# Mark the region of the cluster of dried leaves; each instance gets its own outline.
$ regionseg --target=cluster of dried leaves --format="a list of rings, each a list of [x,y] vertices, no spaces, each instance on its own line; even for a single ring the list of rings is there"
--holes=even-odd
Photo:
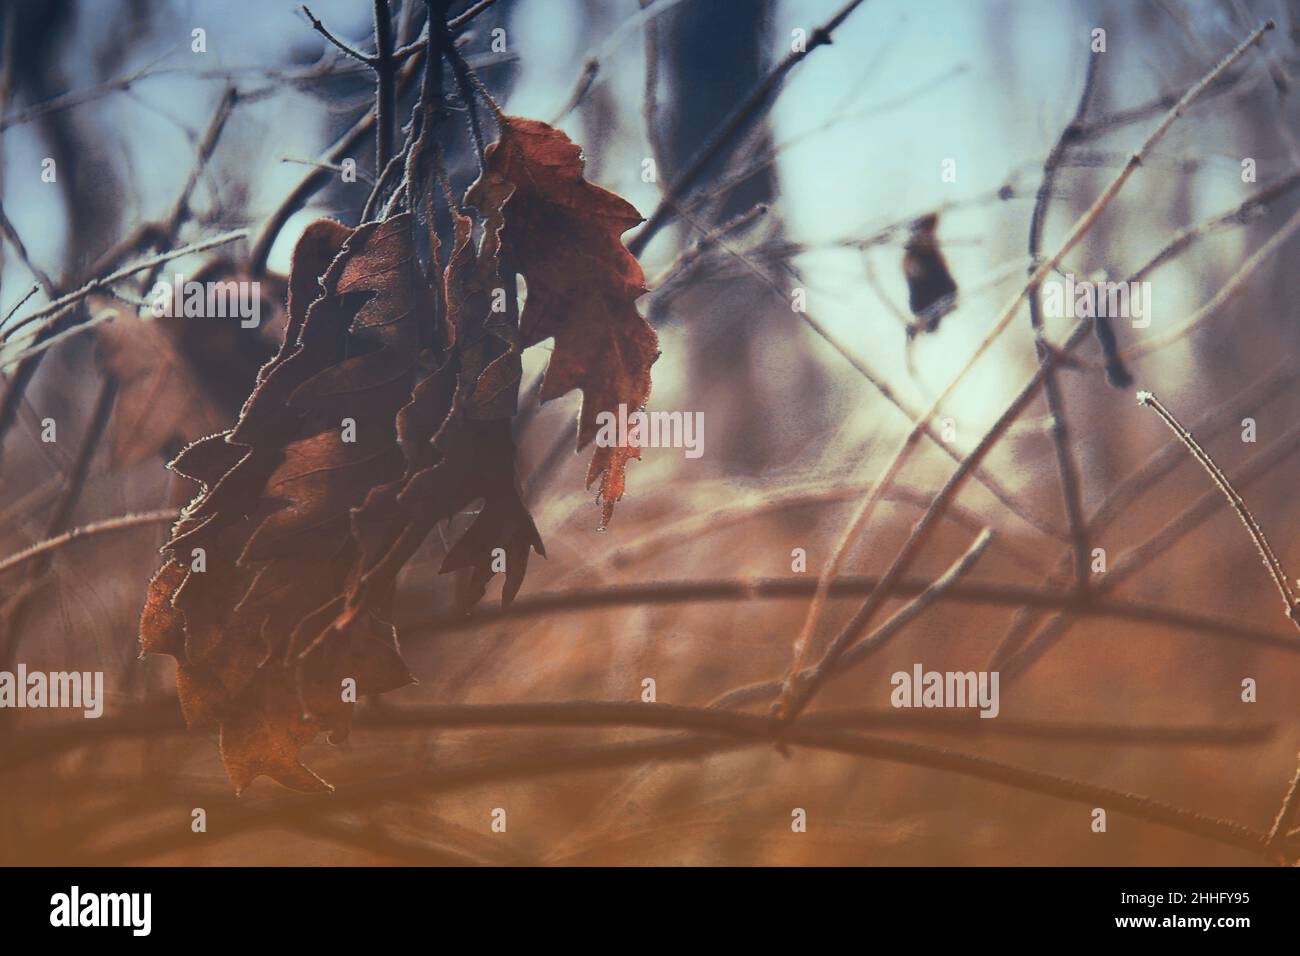
[[[476,516],[445,557],[442,572],[462,569],[456,598],[467,609],[486,593],[496,548],[505,551],[505,602],[520,588],[531,551],[543,552],[541,539],[519,491],[512,429],[521,377],[521,351],[548,338],[555,342],[540,394],[543,402],[580,388],[579,450],[593,441],[598,413],[645,406],[658,339],[633,304],[645,290],[642,271],[619,237],[642,219],[632,205],[583,179],[580,149],[562,133],[540,122],[501,116],[499,140],[487,149],[483,171],[454,215],[454,241],[441,275],[427,275],[416,246],[430,243],[440,263],[438,239],[406,211],[351,229],[327,219],[309,225],[293,253],[283,343],[259,373],[234,427],[186,446],[170,467],[201,485],[163,549],[168,559],[151,582],[141,625],[142,649],[175,657],[180,703],[190,728],[219,728],[222,760],[238,791],[262,773],[295,790],[329,789],[297,756],[322,731],[335,743],[348,736],[351,714],[345,686],[359,695],[381,694],[414,680],[400,655],[392,614],[397,575],[435,525],[481,502]],[[603,522],[624,492],[624,468],[639,449],[598,447],[591,461],[587,484],[598,483]],[[516,276],[523,276],[527,296],[519,309]]]

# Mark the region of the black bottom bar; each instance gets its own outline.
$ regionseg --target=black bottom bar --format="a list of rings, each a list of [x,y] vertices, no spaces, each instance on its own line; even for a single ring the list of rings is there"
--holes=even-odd
[[[417,932],[449,945],[455,936],[497,945],[505,934],[532,939],[591,937],[622,924],[630,937],[712,926],[730,936],[781,932],[823,935],[831,927],[872,938],[876,931],[902,931],[926,944],[950,939],[985,945],[993,941],[1095,938],[1185,939],[1192,934],[1226,943],[1261,930],[1274,936],[1293,929],[1297,874],[1289,869],[612,869],[517,870],[317,869],[50,869],[7,870],[0,906],[6,940],[77,935],[83,944],[95,937],[132,944],[145,941],[255,944],[260,941],[337,945],[348,940],[376,942],[376,933]]]

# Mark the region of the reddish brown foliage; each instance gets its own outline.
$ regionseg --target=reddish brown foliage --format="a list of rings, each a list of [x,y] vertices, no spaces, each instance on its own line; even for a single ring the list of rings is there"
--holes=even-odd
[[[329,786],[298,762],[298,750],[322,731],[338,742],[350,729],[352,680],[357,695],[380,694],[412,681],[399,653],[392,612],[397,575],[435,525],[482,501],[475,519],[446,555],[442,571],[463,570],[457,600],[467,608],[483,596],[500,548],[505,558],[504,601],[511,600],[522,584],[530,551],[544,549],[517,485],[513,431],[524,348],[553,336],[556,345],[541,392],[543,401],[580,388],[579,448],[593,440],[598,411],[645,405],[657,337],[633,306],[644,289],[642,271],[618,238],[641,218],[624,200],[584,181],[578,147],[544,123],[506,118],[483,175],[465,197],[482,218],[482,241],[474,242],[474,219],[456,213],[453,249],[440,281],[431,281],[418,264],[414,217],[406,212],[352,229],[322,219],[307,229],[294,252],[284,343],[262,372],[233,429],[194,442],[171,465],[203,486],[164,547],[170,558],[152,581],[140,632],[143,650],[175,656],[180,701],[190,727],[219,725],[223,761],[238,790],[263,773],[296,790]],[[599,476],[603,521],[623,492],[625,462],[637,449],[598,448],[591,463],[589,483]],[[515,274],[524,276],[529,294],[522,316],[514,299]]]

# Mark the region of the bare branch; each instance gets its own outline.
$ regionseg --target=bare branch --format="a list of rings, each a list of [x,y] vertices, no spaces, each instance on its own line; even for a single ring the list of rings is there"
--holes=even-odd
[[[76,527],[56,536],[34,544],[0,561],[0,573],[6,572],[39,556],[86,538],[113,532],[174,521],[178,515],[175,510],[168,509],[120,516]]]
[[[1300,629],[1300,603],[1292,589],[1291,582],[1260,526],[1243,499],[1208,453],[1165,405],[1150,391],[1142,391],[1136,396],[1139,404],[1152,408],[1200,464],[1228,501],[1249,533],[1274,584],[1283,598],[1285,615]]]
[[[320,33],[325,39],[348,57],[368,66],[374,66],[375,58],[357,50],[332,34],[310,10],[307,6],[303,4],[301,8],[310,22],[313,29]]]

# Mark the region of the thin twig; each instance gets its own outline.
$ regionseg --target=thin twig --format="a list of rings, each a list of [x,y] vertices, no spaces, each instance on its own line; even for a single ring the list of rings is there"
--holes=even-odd
[[[37,281],[49,299],[57,298],[58,294],[57,286],[50,276],[31,260],[25,245],[0,203],[0,228],[8,242],[12,245],[20,260]]]
[[[16,312],[20,308],[33,296],[42,289],[39,283],[33,285],[30,290],[15,303],[8,311],[0,322],[0,328],[7,324]]]
[[[882,646],[921,612],[959,581],[982,555],[992,541],[993,533],[991,528],[985,528],[959,558],[929,586],[878,628],[855,649],[858,653],[854,660],[861,660],[872,650]],[[811,700],[812,695],[837,670],[845,670],[853,661],[839,653],[827,652],[816,666],[806,671],[794,669],[782,682],[782,700],[777,702],[774,711],[783,714],[781,703],[795,694],[797,687],[804,705]]]
[[[399,624],[405,642],[489,627],[500,622],[542,618],[565,612],[643,606],[807,599],[817,584],[802,575],[771,578],[708,579],[570,589],[519,597],[507,607],[489,606],[478,608],[472,616],[453,613]],[[1059,610],[1086,617],[1124,619],[1178,629],[1220,640],[1238,641],[1300,654],[1300,646],[1292,637],[1239,619],[1190,611],[1179,608],[1120,599],[1080,601],[1075,595],[1011,585],[959,582],[946,589],[940,600],[1007,607],[1029,606]],[[832,587],[832,597],[859,597],[879,589],[889,596],[906,597],[918,595],[934,583],[930,578],[898,577],[882,589],[880,576],[842,575]]]
[[[154,69],[160,63],[164,61],[179,48],[179,44],[142,68],[125,76],[81,90],[71,91],[52,98],[13,115],[6,115],[0,119],[0,132],[51,114],[67,110],[114,92],[127,90],[140,81],[167,72]]]
[[[0,561],[0,575],[39,556],[85,538],[147,525],[152,525],[174,521],[178,515],[173,509],[124,515],[76,527],[56,536],[34,544]]]
[[[222,94],[196,150],[196,157],[188,177],[169,214],[163,221],[156,235],[157,245],[164,248],[172,245],[178,237],[182,226],[191,214],[190,205],[193,193],[210,160],[227,122],[238,100],[238,92],[234,86],[229,86]],[[140,284],[142,292],[151,289],[163,263],[159,263],[145,273]]]
[[[1152,408],[1200,464],[1228,501],[1249,533],[1271,578],[1283,599],[1285,616],[1300,630],[1300,602],[1292,589],[1291,582],[1260,526],[1241,496],[1233,487],[1224,473],[1190,432],[1181,424],[1173,413],[1150,391],[1141,391],[1136,395],[1139,404]]]
[[[458,35],[468,28],[472,21],[485,11],[495,4],[496,0],[480,0],[480,2],[469,8],[463,13],[447,22],[447,26],[453,35]],[[394,58],[399,62],[404,62],[410,57],[418,53],[423,54],[427,49],[427,23],[419,38],[401,47],[394,52]],[[493,62],[501,62],[504,54],[493,54]]]
[[[1155,255],[1148,260],[1128,281],[1141,281],[1150,273],[1187,250],[1190,246],[1226,228],[1247,224],[1261,215],[1275,202],[1300,186],[1300,170],[1296,170],[1271,182],[1255,191],[1244,201],[1223,213],[1199,224],[1181,230]]]
[[[1291,822],[1300,808],[1300,762],[1298,762],[1296,770],[1292,778],[1284,799],[1267,836],[1268,846],[1275,851],[1280,851]]]
[[[711,229],[684,250],[649,283],[656,307],[660,307],[669,296],[671,286],[681,283],[703,256],[724,238],[733,233],[743,231],[770,211],[770,205],[759,202],[746,211]]]
[[[337,174],[343,174],[344,168],[341,163],[332,163],[321,160],[307,158],[286,156],[281,158],[281,162],[293,164],[310,166]],[[376,182],[375,177],[368,172],[358,169],[356,173],[359,178],[373,186]]]
[[[331,33],[306,5],[302,5],[302,9],[310,22],[313,29],[348,57],[358,61],[368,66],[374,66],[374,57],[361,52],[357,50]]]
[[[557,126],[571,113],[577,109],[595,84],[604,63],[611,58],[627,39],[639,29],[653,23],[655,19],[685,0],[652,0],[647,3],[642,3],[639,10],[628,18],[604,38],[599,47],[583,57],[581,69],[564,104],[549,120],[550,125]]]

